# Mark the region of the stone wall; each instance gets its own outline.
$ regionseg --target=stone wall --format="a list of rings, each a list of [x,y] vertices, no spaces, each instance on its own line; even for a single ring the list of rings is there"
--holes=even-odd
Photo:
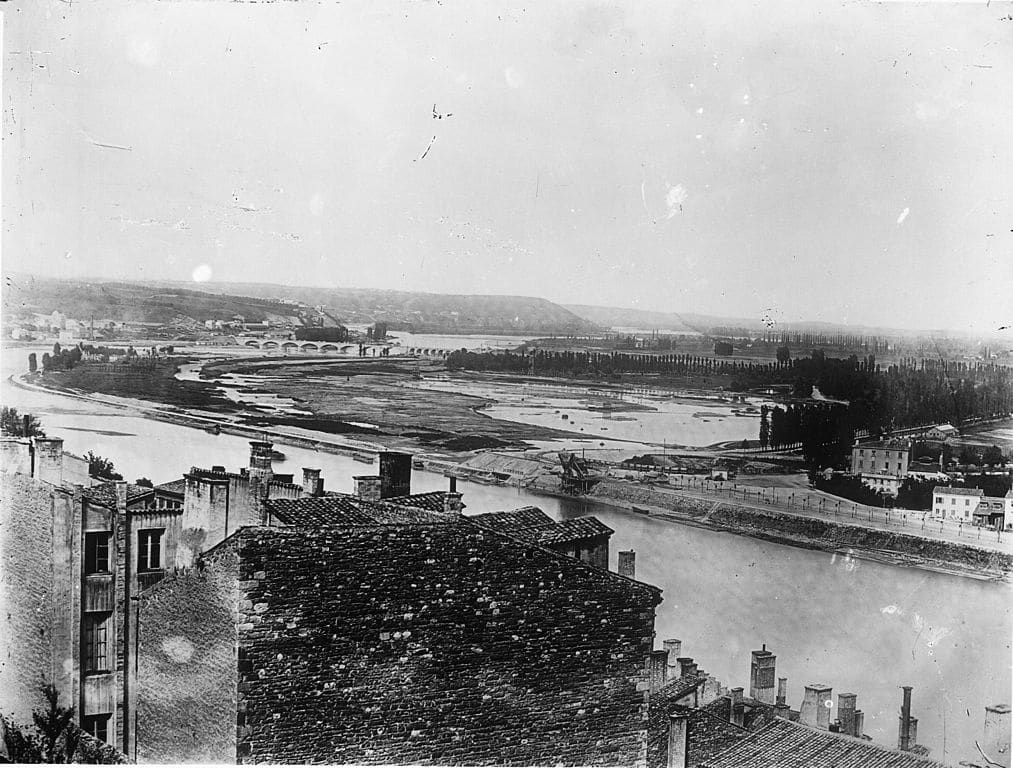
[[[453,524],[327,529],[308,534],[284,529],[251,529],[238,536],[240,549],[239,702],[236,749],[242,762],[294,762],[507,765],[644,765],[646,760],[646,660],[653,643],[654,610],[659,592],[537,547],[528,547],[462,520]]]
[[[73,606],[73,579],[59,578],[72,566],[69,531],[73,528],[74,504],[70,494],[21,474],[3,473],[0,503],[0,566],[4,575],[0,580],[0,622],[3,653],[0,663],[0,713],[22,723],[31,723],[31,711],[46,704],[39,687],[51,682],[57,686],[62,706],[76,706],[76,636]]]
[[[231,763],[236,762],[235,737],[236,713],[236,580],[237,559],[227,545],[202,561],[202,566],[169,576],[142,594],[138,613],[139,637],[136,703],[137,710],[136,757],[138,762],[176,762]]]

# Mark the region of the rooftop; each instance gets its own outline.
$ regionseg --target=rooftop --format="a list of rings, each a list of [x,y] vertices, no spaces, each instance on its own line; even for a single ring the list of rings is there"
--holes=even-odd
[[[82,495],[88,502],[113,509],[116,505],[116,481],[107,481],[83,488]],[[126,499],[128,503],[152,492],[153,489],[135,484],[127,483],[127,492]]]
[[[550,527],[555,525],[555,521],[538,507],[532,506],[526,506],[514,510],[479,514],[470,517],[469,519],[495,530],[506,532],[527,530]]]
[[[814,766],[832,766],[836,768],[942,768],[943,764],[911,753],[892,750],[865,740],[817,730],[803,725],[778,718],[742,739],[724,751],[700,764],[700,768],[810,768]]]
[[[984,491],[982,489],[974,488],[963,488],[944,486],[935,486],[933,489],[933,494],[944,494],[962,496],[969,496],[980,497],[984,495]]]
[[[404,524],[418,523],[446,524],[455,520],[454,516],[442,512],[442,504],[439,512],[396,504],[388,500],[381,502],[371,502],[352,495],[335,494],[322,497],[307,497],[296,499],[270,499],[264,502],[269,514],[280,523],[300,527],[320,527],[372,525],[397,523]]]
[[[156,491],[182,496],[185,494],[186,482],[186,478],[180,478],[169,482],[160,484],[155,486]]]

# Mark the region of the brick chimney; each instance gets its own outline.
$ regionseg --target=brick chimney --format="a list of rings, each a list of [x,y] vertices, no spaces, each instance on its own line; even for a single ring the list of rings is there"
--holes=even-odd
[[[667,768],[687,768],[688,762],[688,714],[681,712],[670,714],[668,741],[668,751]]]
[[[803,702],[800,710],[799,723],[825,731],[829,730],[830,712],[832,701],[832,688],[822,684],[806,684]]]
[[[455,491],[447,491],[444,496],[444,513],[459,515],[463,512],[464,505],[462,501],[463,494]]]
[[[323,484],[320,476],[322,470],[313,468],[305,468],[304,466],[303,471],[302,484],[302,491],[305,496],[316,497],[321,496],[323,492]]]
[[[692,676],[697,674],[698,668],[692,657],[679,657],[677,660],[680,667],[680,678]]]
[[[855,714],[857,710],[857,695],[853,693],[842,693],[838,695],[838,711],[837,716],[840,726],[840,732],[846,735],[852,736],[856,736],[855,729]]]
[[[682,647],[682,641],[679,639],[667,639],[663,641],[663,647],[667,652],[667,665],[666,680],[668,681],[680,678],[680,668],[678,660]]]
[[[251,450],[250,454],[249,471],[250,476],[260,476],[265,482],[269,482],[273,474],[272,460],[273,443],[264,441],[250,441]]]
[[[729,722],[740,727],[744,725],[744,719],[745,709],[743,701],[743,687],[731,688],[729,694]]]
[[[750,691],[750,697],[763,703],[773,705],[775,701],[775,676],[776,656],[767,650],[764,643],[761,650],[755,650],[751,652]]]
[[[381,482],[379,476],[371,475],[362,475],[353,477],[355,495],[360,498],[367,501],[379,501],[381,497]]]
[[[898,737],[898,749],[901,751],[909,751],[915,742],[911,736],[911,698],[912,686],[903,686],[902,706],[899,720]]]
[[[618,551],[618,574],[631,579],[635,579],[635,550]]]
[[[662,688],[666,684],[667,666],[667,651],[663,650],[652,650],[648,658],[648,678],[650,686],[650,690],[652,693]]]

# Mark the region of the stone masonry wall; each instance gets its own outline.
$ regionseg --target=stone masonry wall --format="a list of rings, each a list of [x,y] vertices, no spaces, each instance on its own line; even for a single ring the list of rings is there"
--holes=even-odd
[[[137,762],[165,762],[235,763],[236,679],[235,583],[237,562],[232,551],[225,547],[197,567],[168,577],[143,593],[139,613],[139,644],[137,686]]]
[[[559,764],[644,766],[646,759],[646,658],[651,649],[658,591],[462,521],[453,524],[327,529],[310,533],[284,529],[252,529],[241,533],[239,656],[238,756],[242,762],[515,765]]]
[[[48,682],[57,683],[63,706],[77,705],[73,698],[72,675],[54,679],[56,669],[63,673],[65,648],[57,648],[54,639],[69,632],[54,632],[54,505],[58,503],[65,512],[72,506],[66,496],[47,484],[32,479],[27,475],[2,473],[2,495],[0,503],[0,637],[0,713],[22,724],[31,724],[31,710],[45,704],[39,687]],[[73,659],[67,659],[73,672]]]

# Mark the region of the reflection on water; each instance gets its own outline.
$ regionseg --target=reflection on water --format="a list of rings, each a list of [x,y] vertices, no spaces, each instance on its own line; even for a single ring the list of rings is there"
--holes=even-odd
[[[866,730],[878,743],[895,744],[901,685],[913,685],[920,742],[932,748],[932,756],[954,762],[974,755],[974,738],[980,738],[985,705],[1010,700],[1011,587],[868,562],[850,556],[804,550],[667,522],[583,501],[536,496],[521,488],[460,483],[468,514],[535,504],[558,519],[593,513],[616,531],[612,539],[612,569],[616,568],[619,549],[636,550],[638,578],[665,590],[657,615],[657,643],[670,636],[683,639],[684,652],[731,686],[748,684],[749,651],[764,643],[778,655],[778,675],[789,677],[790,704],[798,707],[806,682],[826,682],[836,693],[852,691],[866,715]],[[249,441],[125,415],[122,411],[53,395],[12,389],[5,380],[12,373],[20,373],[27,350],[3,355],[3,403],[39,415],[50,434],[65,438],[65,449],[81,454],[90,450],[108,457],[129,480],[144,476],[161,483],[178,477],[192,466],[225,465],[232,470],[248,462]],[[364,472],[364,465],[344,457],[284,445],[285,460],[276,463],[279,472],[298,474],[302,466],[320,467],[329,490],[352,492],[352,476]],[[448,480],[437,474],[415,471],[412,478],[413,491],[446,489]],[[686,406],[699,412],[701,404]]]

